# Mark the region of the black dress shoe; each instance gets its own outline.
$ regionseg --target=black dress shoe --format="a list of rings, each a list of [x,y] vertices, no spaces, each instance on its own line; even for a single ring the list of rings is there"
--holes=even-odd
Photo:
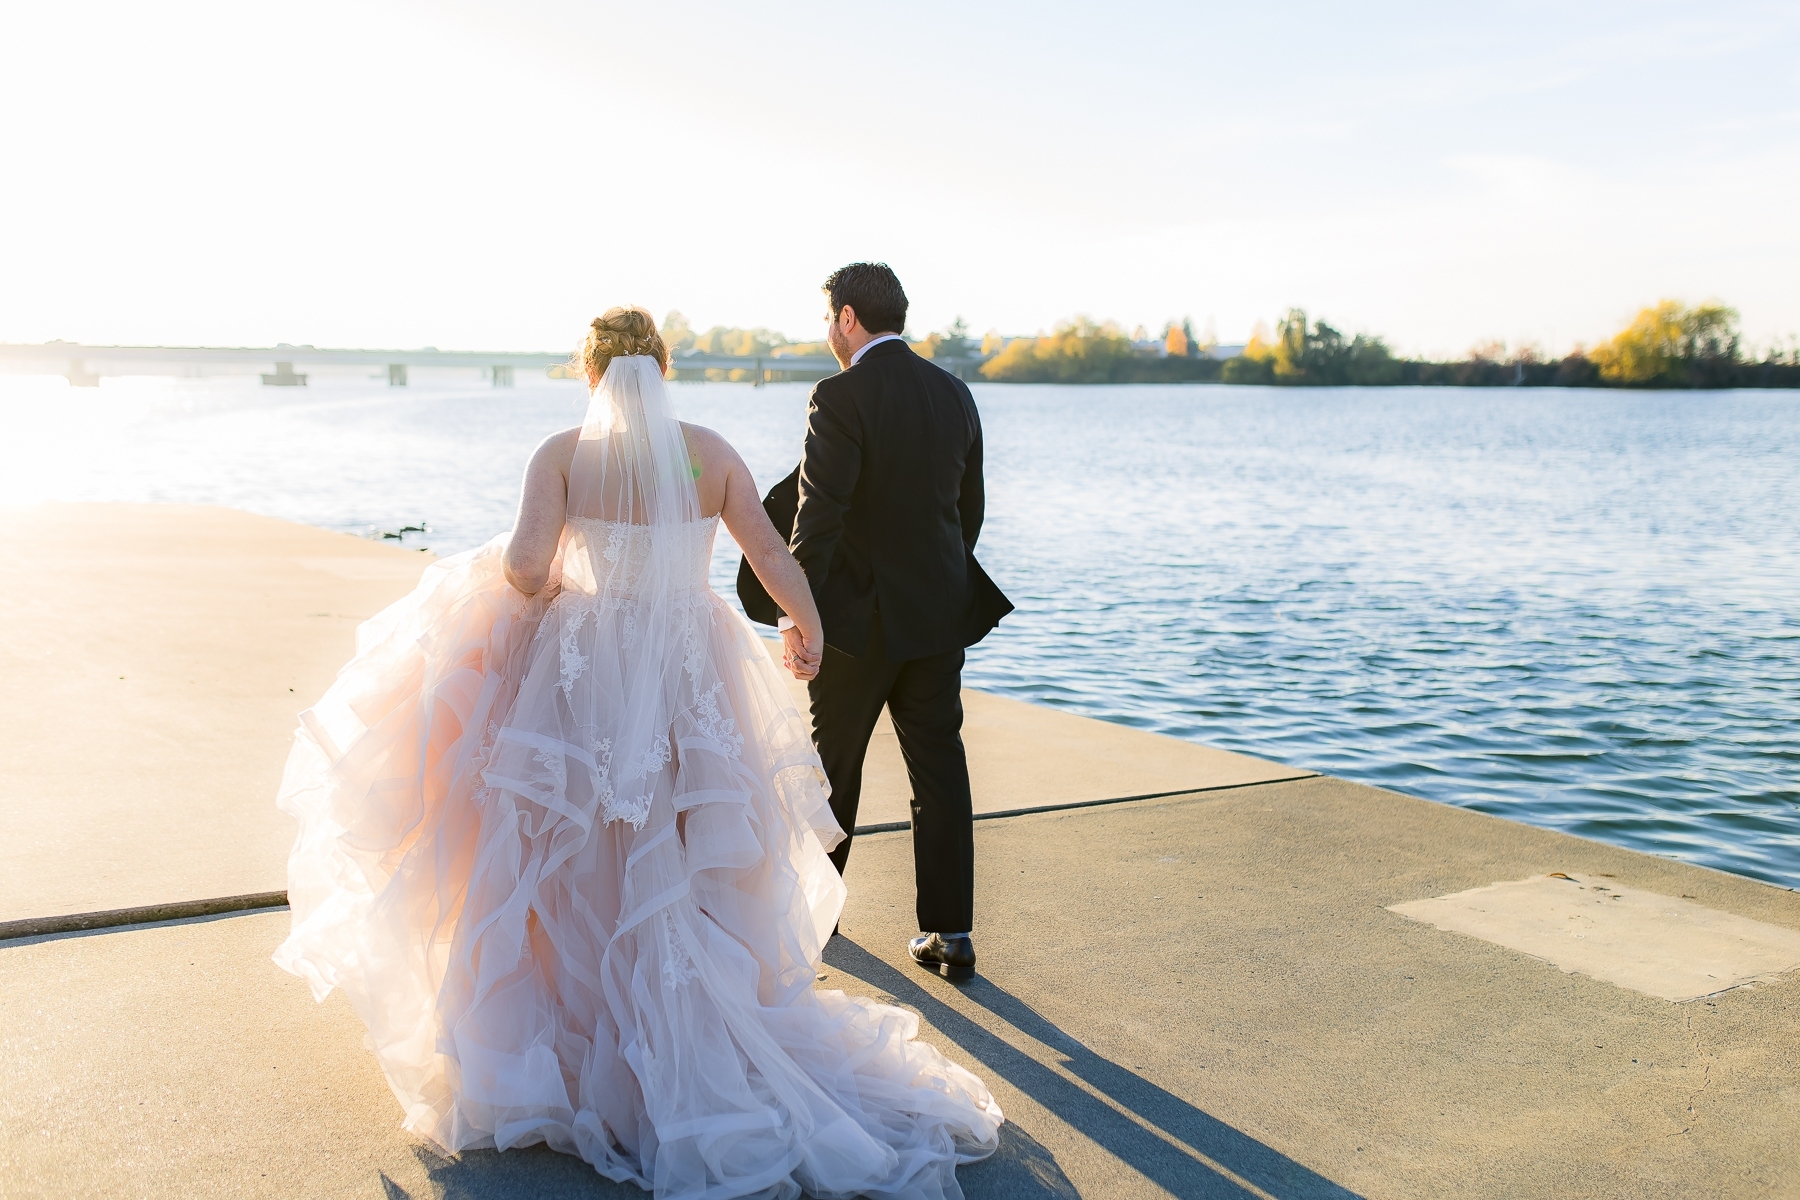
[[[931,933],[910,940],[909,949],[914,961],[952,981],[964,981],[974,977],[976,957],[971,940],[967,935],[946,939],[939,933]]]

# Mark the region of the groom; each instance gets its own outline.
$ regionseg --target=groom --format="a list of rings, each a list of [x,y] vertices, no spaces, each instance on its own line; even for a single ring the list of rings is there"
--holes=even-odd
[[[843,371],[816,384],[809,404],[803,461],[765,501],[778,529],[791,529],[790,548],[807,575],[822,617],[826,646],[809,689],[814,739],[832,788],[831,805],[846,837],[831,856],[841,874],[849,857],[868,742],[884,705],[890,714],[910,781],[919,936],[909,946],[914,960],[955,980],[972,977],[973,859],[972,802],[961,728],[960,676],[965,652],[1013,608],[972,556],[984,515],[982,435],[978,413],[966,383],[915,354],[902,337],[908,302],[897,276],[885,263],[853,263],[832,273],[823,286],[828,302],[829,344]],[[810,668],[800,634],[781,616],[786,655]],[[772,610],[765,598],[747,571],[739,573],[746,609]]]

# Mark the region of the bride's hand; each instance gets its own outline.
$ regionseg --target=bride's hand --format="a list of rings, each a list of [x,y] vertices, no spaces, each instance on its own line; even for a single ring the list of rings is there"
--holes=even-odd
[[[809,680],[817,676],[822,657],[823,641],[820,631],[815,630],[809,635],[795,624],[782,632],[784,648],[783,663],[792,672],[796,679]]]

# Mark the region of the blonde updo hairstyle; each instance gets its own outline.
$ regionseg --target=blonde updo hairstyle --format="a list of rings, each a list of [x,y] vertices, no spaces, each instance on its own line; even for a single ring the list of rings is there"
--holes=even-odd
[[[611,360],[616,357],[647,355],[656,359],[660,367],[666,372],[669,361],[668,351],[652,317],[646,310],[634,305],[610,308],[594,320],[571,366],[577,368],[592,382],[603,377]]]

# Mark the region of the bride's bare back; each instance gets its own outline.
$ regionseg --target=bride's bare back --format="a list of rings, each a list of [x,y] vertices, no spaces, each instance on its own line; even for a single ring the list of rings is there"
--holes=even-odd
[[[695,476],[700,516],[720,517],[772,598],[794,621],[815,665],[823,647],[822,631],[811,592],[803,572],[764,511],[754,478],[738,453],[723,436],[707,428],[682,421],[681,428]],[[517,518],[505,556],[506,579],[522,592],[532,596],[544,587],[562,537],[568,508],[569,478],[581,430],[577,426],[550,436],[536,449],[526,469]],[[815,670],[796,670],[797,675],[808,678]]]

